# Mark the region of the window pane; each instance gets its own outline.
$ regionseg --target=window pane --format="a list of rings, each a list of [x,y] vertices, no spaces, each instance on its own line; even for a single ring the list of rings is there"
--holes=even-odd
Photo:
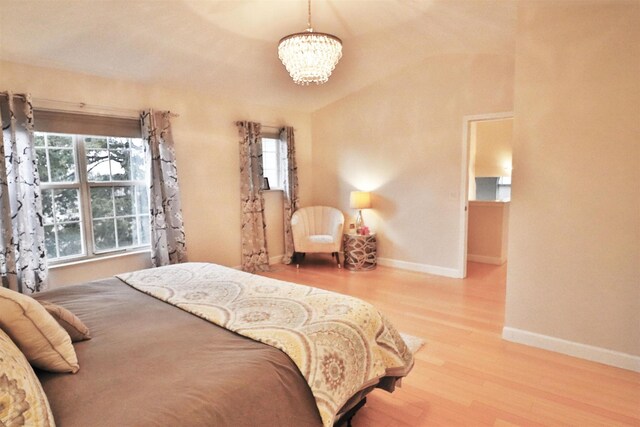
[[[88,137],[84,138],[86,148],[91,149],[107,149],[108,144],[106,138],[96,137]]]
[[[264,177],[268,178],[269,182],[270,189],[274,189],[278,187],[279,184],[277,180],[277,172],[274,170],[264,170],[263,175],[265,176]]]
[[[50,258],[58,258],[56,247],[56,240],[55,236],[54,225],[45,225],[44,229],[45,231],[45,245],[47,256]]]
[[[34,140],[35,146],[40,147],[44,147],[45,145],[45,138],[44,133],[39,133],[37,132],[33,135],[35,135]]]
[[[67,224],[62,224],[58,225],[58,241],[60,256],[69,256],[82,254],[82,240],[80,223],[69,223]]]
[[[71,149],[49,149],[49,159],[51,171],[51,178],[53,182],[72,182],[76,181],[75,174],[75,166],[74,151]]]
[[[511,186],[509,185],[499,185],[497,191],[497,196],[496,196],[498,200],[509,201],[511,198]]]
[[[117,220],[118,246],[121,247],[132,246],[137,243],[137,236],[136,217],[131,217],[129,218],[118,218]]]
[[[140,228],[140,244],[150,244],[150,218],[148,215],[138,216],[138,220]]]
[[[41,182],[49,182],[48,173],[47,159],[46,152],[47,150],[44,148],[36,148],[36,152],[38,163],[38,171]]]
[[[114,217],[114,210],[112,196],[112,187],[93,187],[90,189],[91,195],[91,203],[92,217],[95,218]]]
[[[72,135],[53,135],[49,134],[47,137],[48,147],[65,147],[72,148],[73,144]]]
[[[54,224],[53,203],[53,190],[42,190],[42,197],[44,224]],[[55,246],[55,240],[54,243]]]
[[[79,192],[77,189],[58,189],[54,191],[55,212],[56,216],[56,222],[80,221]]]
[[[134,206],[134,192],[132,186],[123,186],[119,187],[113,187],[114,191],[115,207],[116,216],[131,215],[135,213]]]
[[[98,251],[113,249],[116,247],[114,219],[105,219],[103,220],[94,220],[93,223],[94,239],[95,249]]]
[[[109,138],[108,142],[109,144],[109,150],[113,150],[121,148],[129,148],[130,146],[129,139],[127,138]]]
[[[143,186],[136,186],[137,204],[137,213],[142,214],[148,214],[150,210],[149,204],[148,189]]]
[[[145,153],[143,149],[133,149],[131,152],[131,180],[142,181],[147,179],[147,172],[146,157]]]
[[[262,144],[263,152],[275,152],[276,150],[276,141],[275,139],[267,138],[262,138]]]
[[[276,154],[274,153],[264,153],[263,156],[263,168],[266,169],[276,169],[277,167],[277,161]]]
[[[110,149],[111,167],[111,172],[112,180],[130,180],[130,151],[126,149],[121,149]]]
[[[87,161],[88,180],[93,181],[99,181],[146,180],[148,175],[145,152],[142,138],[133,139],[127,138],[105,138],[85,137]]]
[[[86,149],[87,167],[87,176],[89,181],[110,181],[109,153],[106,149],[102,150],[98,149]]]
[[[132,138],[131,141],[131,145],[132,149],[137,150],[144,152],[144,146],[145,148],[144,140],[141,138]]]

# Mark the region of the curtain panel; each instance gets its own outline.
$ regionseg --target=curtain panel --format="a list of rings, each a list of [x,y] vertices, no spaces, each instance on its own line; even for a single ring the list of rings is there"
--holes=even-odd
[[[252,272],[269,270],[269,261],[265,231],[264,202],[262,191],[263,173],[261,127],[259,123],[240,121],[236,123],[239,131],[240,141],[241,212],[242,216],[241,241],[242,245],[241,264],[244,271]]]
[[[293,237],[291,225],[291,219],[292,215],[297,209],[299,204],[297,167],[295,157],[295,144],[294,131],[293,127],[285,127],[281,129],[279,142],[280,146],[280,160],[279,164],[281,169],[279,175],[282,182],[279,183],[284,192],[284,254],[282,262],[286,264],[291,264],[294,251]]]
[[[0,120],[2,124],[2,131],[0,145],[0,154],[4,160],[0,162],[0,275],[3,287],[27,294],[40,291],[46,288],[48,272],[44,239],[43,212],[37,161],[34,144],[34,136],[33,109],[30,95],[21,95],[4,92],[0,94]]]
[[[179,263],[187,261],[186,243],[181,207],[173,137],[172,136],[169,112],[158,112],[151,110],[141,113],[141,127],[150,155],[150,210],[152,263],[154,267]]]

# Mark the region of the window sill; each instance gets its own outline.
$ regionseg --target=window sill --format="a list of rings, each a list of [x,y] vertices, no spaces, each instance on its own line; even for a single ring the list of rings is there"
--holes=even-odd
[[[284,192],[284,190],[282,189],[270,189],[266,190],[266,189],[261,191],[266,192]]]
[[[142,248],[140,249],[132,250],[114,254],[103,255],[99,255],[88,258],[83,258],[49,265],[48,268],[50,270],[75,266],[96,262],[103,261],[125,257],[143,254],[150,254],[150,248]]]

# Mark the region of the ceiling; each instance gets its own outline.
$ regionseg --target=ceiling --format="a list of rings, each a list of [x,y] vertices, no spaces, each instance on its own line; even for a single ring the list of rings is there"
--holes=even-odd
[[[328,83],[318,86],[299,86],[294,84],[277,57],[277,43],[282,36],[306,29],[306,0],[54,0],[0,0],[0,59],[152,84],[162,83],[177,88],[205,91],[214,96],[270,106],[313,111],[433,55],[465,53],[514,54],[516,8],[514,0],[312,0],[312,22],[315,30],[334,34],[343,40],[343,56]]]

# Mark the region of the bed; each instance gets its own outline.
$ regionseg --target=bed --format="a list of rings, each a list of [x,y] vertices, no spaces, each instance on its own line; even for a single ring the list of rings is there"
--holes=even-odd
[[[401,349],[402,366],[383,369],[384,374],[365,379],[356,389],[352,388],[347,399],[341,398],[339,408],[329,417],[320,402],[323,398],[310,382],[307,368],[301,369],[295,354],[286,354],[277,343],[249,338],[246,326],[233,331],[212,323],[211,319],[240,316],[203,304],[202,286],[214,287],[200,280],[199,286],[175,283],[184,279],[186,263],[182,265],[144,271],[141,276],[122,276],[40,293],[34,298],[63,306],[81,319],[91,331],[92,339],[73,344],[81,367],[77,374],[59,374],[36,371],[58,426],[165,426],[169,425],[200,426],[324,426],[343,423],[363,401],[365,395],[377,387],[392,391],[398,380],[407,374],[413,365],[412,355],[403,343],[396,343]],[[188,263],[197,271],[216,272],[218,283],[244,282],[248,289],[270,290],[290,285],[295,292],[303,290],[314,299],[340,298],[337,294],[257,276],[210,264]],[[188,286],[190,294],[198,296],[191,306],[175,304],[176,290]],[[223,298],[224,291],[209,296],[217,301]],[[385,347],[389,344],[378,334],[375,339]],[[160,289],[160,282],[167,282],[167,289]],[[346,318],[337,322],[350,323],[351,319]],[[333,333],[323,327],[324,335]],[[363,357],[354,353],[355,360]],[[397,340],[394,329],[391,335]]]

